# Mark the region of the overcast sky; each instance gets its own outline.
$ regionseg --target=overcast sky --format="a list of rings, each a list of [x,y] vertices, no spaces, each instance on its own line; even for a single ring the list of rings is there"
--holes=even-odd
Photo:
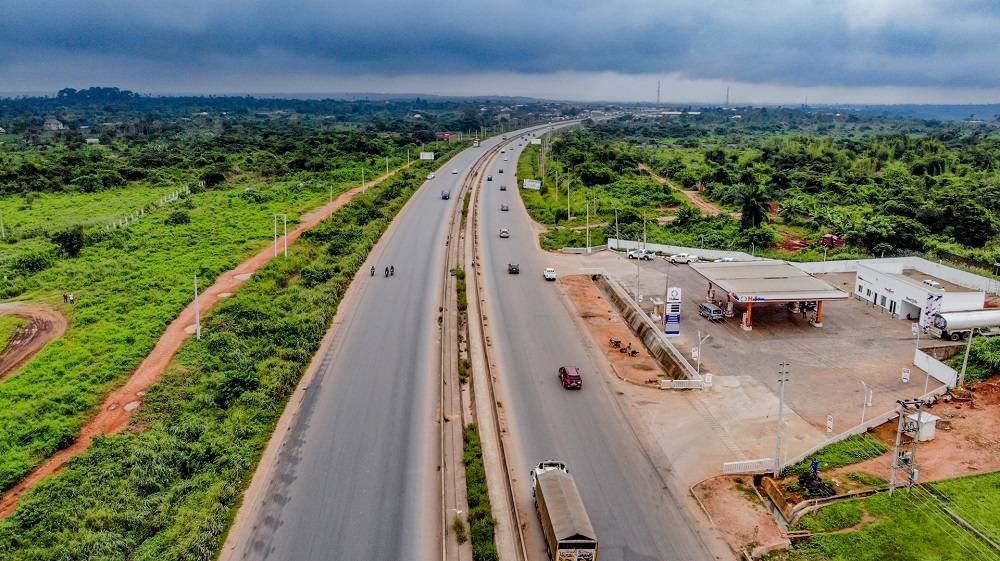
[[[723,103],[729,86],[731,103],[1000,103],[1000,3],[996,0],[399,0],[0,0],[0,92],[53,92],[65,87],[113,86],[142,93],[298,93],[373,92],[454,95],[519,95],[552,99],[654,102],[659,79],[662,102]]]

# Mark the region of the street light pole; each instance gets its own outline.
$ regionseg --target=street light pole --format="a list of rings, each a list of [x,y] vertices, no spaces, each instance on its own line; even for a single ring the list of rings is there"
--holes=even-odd
[[[699,341],[698,346],[697,374],[700,376],[700,367],[702,354],[701,349],[703,343],[709,339],[711,335],[707,333],[704,338],[701,338],[700,331],[697,332]]]
[[[863,385],[864,390],[863,397],[863,405],[861,421],[861,425],[863,425],[865,420],[866,408],[871,405],[871,397],[869,391],[865,382],[861,381]]]

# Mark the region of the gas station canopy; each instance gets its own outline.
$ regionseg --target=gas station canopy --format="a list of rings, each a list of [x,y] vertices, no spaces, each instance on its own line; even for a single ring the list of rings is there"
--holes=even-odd
[[[743,303],[784,302],[838,300],[848,300],[848,294],[784,261],[752,261],[750,262],[692,263],[690,267],[703,276],[721,292],[726,294],[733,301]]]

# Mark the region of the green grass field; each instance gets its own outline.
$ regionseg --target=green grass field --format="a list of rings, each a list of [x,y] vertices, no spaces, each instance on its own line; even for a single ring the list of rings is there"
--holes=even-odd
[[[11,339],[14,335],[16,330],[27,325],[26,321],[20,318],[8,316],[0,316],[0,353],[4,352],[7,348]]]

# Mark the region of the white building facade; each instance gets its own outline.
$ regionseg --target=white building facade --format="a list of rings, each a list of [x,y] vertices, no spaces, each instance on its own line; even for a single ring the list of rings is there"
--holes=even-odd
[[[934,313],[983,309],[985,302],[985,293],[968,290],[949,292],[942,288],[937,288],[915,279],[904,276],[901,263],[887,261],[876,263],[858,263],[854,291],[855,297],[868,302],[899,319],[913,321],[921,318],[925,320]]]

